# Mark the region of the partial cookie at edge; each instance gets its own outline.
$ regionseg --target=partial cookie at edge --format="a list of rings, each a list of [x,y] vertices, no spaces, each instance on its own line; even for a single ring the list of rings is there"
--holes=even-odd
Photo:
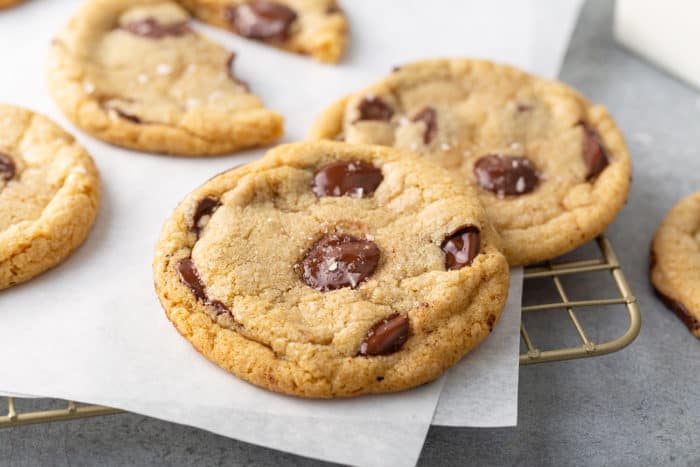
[[[658,228],[651,245],[650,279],[661,301],[678,316],[695,336],[700,338],[700,191],[680,200],[668,213]]]
[[[61,262],[85,240],[96,217],[100,198],[100,182],[98,173],[90,156],[70,135],[47,118],[21,108],[0,104],[0,290],[28,280]]]

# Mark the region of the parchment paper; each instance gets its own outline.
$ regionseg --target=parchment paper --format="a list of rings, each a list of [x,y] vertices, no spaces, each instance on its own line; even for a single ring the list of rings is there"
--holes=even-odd
[[[0,292],[0,391],[98,403],[198,427],[249,442],[336,462],[366,465],[415,465],[433,415],[437,424],[468,426],[507,426],[515,424],[517,413],[518,338],[521,278],[514,271],[509,304],[495,333],[440,381],[399,394],[334,401],[309,401],[274,394],[241,382],[199,356],[166,320],[154,294],[150,267],[154,245],[164,220],[184,195],[216,173],[261,156],[262,150],[215,158],[192,159],[143,154],[112,147],[81,133],[65,120],[48,97],[44,80],[45,59],[50,38],[76,8],[80,0],[29,0],[22,6],[0,13],[0,55],[4,64],[0,79],[0,101],[18,104],[47,114],[68,128],[95,157],[105,184],[100,216],[87,242],[62,265],[24,285]],[[389,1],[351,0],[343,2],[352,26],[352,46],[342,65],[329,66],[283,53],[204,26],[199,28],[237,53],[236,72],[272,107],[286,116],[286,141],[301,140],[314,117],[332,100],[382,77],[395,65],[409,60],[439,56],[478,56],[512,64],[545,76],[556,76],[581,0],[570,0],[549,11],[553,2],[413,0]],[[444,384],[447,388],[435,413]]]

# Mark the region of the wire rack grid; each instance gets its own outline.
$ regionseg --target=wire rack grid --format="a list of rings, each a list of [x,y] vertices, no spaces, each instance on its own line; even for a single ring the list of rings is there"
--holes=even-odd
[[[638,335],[641,324],[641,318],[637,302],[631,291],[612,246],[605,236],[601,235],[595,241],[598,252],[591,258],[582,260],[551,262],[527,267],[524,272],[524,289],[527,290],[528,284],[535,280],[551,279],[559,299],[549,302],[522,306],[523,320],[521,324],[521,340],[525,349],[520,356],[521,365],[594,357],[618,351],[630,344]],[[82,418],[123,413],[121,410],[102,406],[77,404],[72,401],[66,401],[66,405],[52,410],[18,410],[15,397],[7,397],[7,415],[0,415],[0,428],[12,427],[40,423],[67,421]],[[566,313],[578,339],[575,343],[560,345],[544,350],[546,345],[538,345],[532,338],[525,325],[526,315],[535,312],[548,310]],[[624,309],[628,316],[627,327],[616,338],[597,343],[591,340],[577,312],[581,309],[615,306],[616,310]],[[561,278],[574,276],[586,281],[586,273],[610,272],[608,281],[612,280],[618,293],[618,297],[606,298],[593,297],[583,300],[571,300]]]

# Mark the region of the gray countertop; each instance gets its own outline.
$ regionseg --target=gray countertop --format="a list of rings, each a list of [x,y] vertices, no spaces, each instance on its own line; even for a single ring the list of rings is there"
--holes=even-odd
[[[697,382],[700,371],[700,342],[685,329],[684,325],[655,299],[647,279],[649,239],[666,211],[682,196],[700,188],[700,149],[696,139],[700,134],[700,94],[615,45],[612,36],[612,2],[597,0],[586,3],[560,76],[595,102],[605,103],[625,133],[634,163],[634,178],[628,204],[608,231],[641,308],[643,319],[641,334],[631,346],[615,354],[598,358],[523,367],[520,372],[519,427],[502,429],[477,429],[431,428],[419,464],[425,465],[700,465],[700,386]],[[295,465],[323,463],[228,439],[199,430],[130,414],[57,424],[32,426],[0,431],[0,465],[24,466],[47,465]],[[601,339],[608,328],[625,324],[618,316],[601,310],[592,324],[592,339]],[[533,325],[536,332],[556,337],[562,332],[556,322],[541,317]],[[571,284],[577,292],[590,293],[594,283],[580,282]],[[50,406],[50,401],[23,402],[33,406]],[[536,287],[529,293],[545,294]]]

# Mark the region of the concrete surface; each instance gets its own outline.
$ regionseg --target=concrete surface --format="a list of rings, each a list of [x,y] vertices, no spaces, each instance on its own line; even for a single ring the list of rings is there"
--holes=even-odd
[[[644,313],[641,336],[629,348],[606,357],[525,367],[521,369],[519,427],[512,429],[469,429],[431,428],[421,459],[420,465],[521,465],[525,466],[612,465],[700,465],[700,384],[700,343],[653,296],[647,280],[648,245],[653,232],[667,209],[682,195],[700,188],[700,94],[616,46],[611,35],[612,2],[597,0],[586,3],[561,76],[563,80],[574,85],[596,102],[606,103],[624,131],[634,160],[634,181],[628,205],[608,232]],[[119,465],[316,465],[321,463],[213,435],[203,431],[133,415],[122,415],[52,425],[34,426],[0,431],[0,465],[23,466],[50,465],[66,466]],[[582,314],[592,339],[599,341],[625,326],[625,315],[610,309]],[[572,332],[558,314],[546,312],[532,318],[532,333],[540,338],[565,340]],[[575,295],[608,290],[594,281],[570,279],[569,285]],[[528,302],[548,294],[546,284],[532,285]],[[29,402],[46,406],[50,401]]]

